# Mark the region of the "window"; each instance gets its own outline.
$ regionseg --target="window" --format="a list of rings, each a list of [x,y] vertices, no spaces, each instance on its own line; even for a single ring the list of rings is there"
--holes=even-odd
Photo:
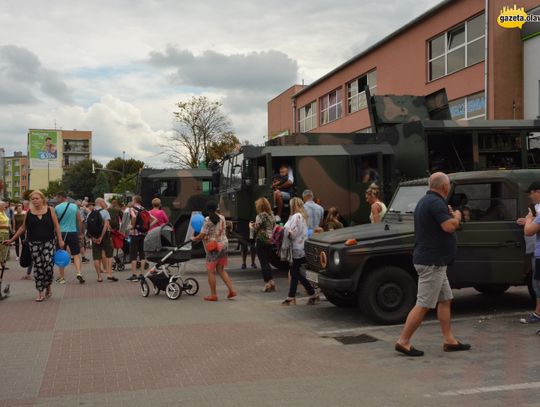
[[[299,130],[302,134],[302,132],[307,132],[317,127],[317,107],[315,101],[299,109]]]
[[[202,183],[202,193],[205,195],[210,195],[211,193],[211,189],[212,185],[211,181],[205,180],[203,180]]]
[[[475,94],[449,102],[449,107],[452,119],[457,120],[485,119],[485,95],[483,91]]]
[[[363,109],[367,107],[367,101],[365,91],[365,87],[368,86],[371,94],[375,94],[377,85],[377,74],[375,69],[349,83],[347,86],[348,94],[348,113],[350,113]]]
[[[171,179],[169,180],[159,180],[158,182],[156,194],[160,196],[167,197],[175,197],[178,195],[177,192],[177,180],[175,179]]]
[[[21,192],[25,192],[26,191],[26,187],[24,186],[21,187]]]
[[[238,154],[234,159],[234,165],[232,166],[231,179],[231,184],[232,188],[236,190],[240,190],[242,185],[242,172],[244,155],[242,154]]]
[[[482,61],[485,59],[485,14],[481,14],[464,23],[428,41],[428,64],[429,80],[431,81]]]
[[[341,89],[337,89],[321,98],[321,125],[323,125],[341,118],[342,112],[342,93]]]
[[[514,222],[517,217],[517,201],[518,191],[514,191],[508,184],[498,182],[489,183],[462,185],[457,185],[454,190],[454,194],[450,200],[450,205],[462,211],[465,221],[474,221],[478,222],[491,221],[510,221]]]

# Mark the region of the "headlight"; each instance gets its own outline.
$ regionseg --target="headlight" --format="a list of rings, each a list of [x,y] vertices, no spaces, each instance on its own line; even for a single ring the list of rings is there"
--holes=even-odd
[[[334,251],[332,258],[333,258],[333,262],[335,266],[339,266],[340,262],[340,255],[339,251]]]

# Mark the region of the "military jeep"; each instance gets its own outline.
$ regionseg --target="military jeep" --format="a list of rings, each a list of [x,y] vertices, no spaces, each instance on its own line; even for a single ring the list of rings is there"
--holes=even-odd
[[[416,300],[417,276],[412,263],[412,253],[415,244],[413,214],[417,202],[428,191],[428,178],[400,183],[382,223],[355,226],[314,236],[306,243],[307,279],[319,285],[329,302],[339,307],[358,307],[375,322],[387,324],[403,322]],[[503,294],[510,286],[530,285],[530,268],[525,255],[523,228],[516,224],[516,219],[527,214],[528,196],[524,191],[532,181],[540,179],[540,170],[525,170],[464,172],[450,175],[452,189],[448,199],[449,205],[466,213],[463,224],[458,231],[458,248],[456,260],[448,269],[448,278],[453,289],[473,287],[480,292],[491,295]]]

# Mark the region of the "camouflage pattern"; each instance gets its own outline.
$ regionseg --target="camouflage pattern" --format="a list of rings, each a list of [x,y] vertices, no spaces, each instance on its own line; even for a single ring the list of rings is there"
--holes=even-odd
[[[503,289],[511,285],[527,285],[530,279],[526,274],[529,269],[525,249],[523,227],[516,224],[515,220],[526,214],[530,203],[526,190],[532,181],[540,179],[540,170],[481,171],[456,173],[449,175],[453,185],[448,201],[454,208],[463,210],[463,195],[455,192],[467,185],[491,184],[504,186],[504,191],[493,197],[492,203],[506,200],[504,218],[487,217],[488,210],[483,218],[472,218],[457,231],[458,241],[457,259],[448,269],[449,282],[453,288],[476,287],[481,290],[487,288]],[[428,178],[400,183],[383,223],[378,224],[357,226],[314,236],[306,243],[306,254],[309,270],[317,274],[318,284],[333,302],[346,301],[359,301],[358,294],[368,275],[382,267],[392,266],[406,271],[411,277],[416,278],[412,262],[414,243],[413,205],[407,211],[393,212],[395,202],[399,201],[400,191],[411,187],[422,186],[418,199],[427,191]],[[402,319],[408,310],[395,310],[396,319],[375,318],[383,322],[395,322]],[[337,266],[330,260],[325,267],[321,259],[333,259],[334,253],[339,253],[340,262]],[[358,243],[347,248],[344,242],[349,239],[356,239]]]
[[[176,231],[177,237],[184,237],[192,211],[204,211],[208,201],[212,199],[212,171],[205,169],[181,169],[177,170],[169,169],[165,170],[151,169],[143,169],[139,175],[137,190],[141,196],[143,201],[143,206],[148,209],[152,208],[151,202],[153,198],[159,198],[163,207]]]

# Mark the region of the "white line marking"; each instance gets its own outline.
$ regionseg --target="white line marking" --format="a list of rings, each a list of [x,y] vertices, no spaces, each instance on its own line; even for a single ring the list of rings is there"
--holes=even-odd
[[[483,393],[487,393],[509,391],[523,390],[532,389],[540,389],[540,382],[529,382],[527,383],[520,383],[516,384],[495,386],[485,387],[480,387],[468,389],[457,390],[449,391],[438,393],[439,396],[456,396],[478,394]],[[431,395],[426,393],[425,397],[434,397]]]

